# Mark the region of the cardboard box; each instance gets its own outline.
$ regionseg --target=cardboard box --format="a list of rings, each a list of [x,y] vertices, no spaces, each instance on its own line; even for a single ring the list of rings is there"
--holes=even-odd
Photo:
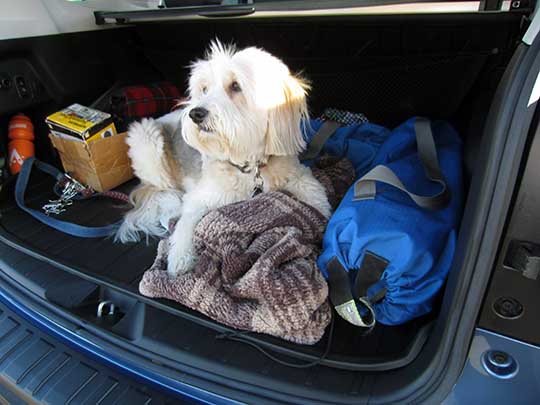
[[[67,172],[83,184],[91,187],[95,190],[100,192],[109,190],[133,178],[133,173],[130,160],[128,156],[128,147],[125,141],[128,133],[123,133],[110,137],[97,139],[89,143],[77,138],[51,133],[49,137],[53,145],[59,152],[65,172]]]
[[[115,136],[117,132],[110,114],[77,104],[72,105],[47,117],[46,122],[53,134],[60,135],[71,136],[85,141],[89,143],[103,138]]]

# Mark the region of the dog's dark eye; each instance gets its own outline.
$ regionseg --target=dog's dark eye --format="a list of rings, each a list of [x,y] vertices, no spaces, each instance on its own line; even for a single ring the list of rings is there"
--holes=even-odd
[[[206,94],[208,90],[206,86],[205,86],[203,87],[202,88],[202,93],[205,94]]]
[[[230,86],[231,91],[234,92],[241,92],[242,89],[238,83],[239,82],[233,81]]]

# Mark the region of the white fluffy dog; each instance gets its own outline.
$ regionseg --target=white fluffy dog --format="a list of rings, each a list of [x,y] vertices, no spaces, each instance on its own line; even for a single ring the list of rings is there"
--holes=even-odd
[[[168,273],[173,275],[190,270],[196,259],[192,247],[193,228],[208,211],[228,204],[248,199],[260,191],[285,190],[318,209],[324,216],[329,216],[331,209],[323,187],[313,176],[310,169],[299,163],[298,155],[306,146],[301,127],[308,121],[306,94],[309,87],[305,81],[293,75],[281,60],[260,49],[252,47],[237,51],[216,41],[212,43],[206,59],[197,61],[192,66],[189,84],[189,99],[182,110],[176,111],[157,120],[147,119],[130,127],[128,140],[134,172],[141,180],[141,186],[131,194],[136,208],[127,214],[116,238],[124,241],[137,239],[139,233],[162,235],[170,219],[180,217],[170,240],[171,246],[168,262]]]

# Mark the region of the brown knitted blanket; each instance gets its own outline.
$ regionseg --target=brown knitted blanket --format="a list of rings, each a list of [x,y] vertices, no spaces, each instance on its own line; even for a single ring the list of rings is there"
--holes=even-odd
[[[202,313],[219,322],[238,329],[270,334],[296,343],[314,344],[322,337],[331,317],[331,310],[327,301],[328,291],[327,284],[316,264],[327,221],[317,210],[293,197],[289,193],[277,191],[261,194],[252,199],[222,207],[207,214],[195,228],[194,243],[198,258],[195,268],[189,273],[171,279],[166,272],[169,245],[167,239],[160,241],[155,263],[144,275],[139,286],[140,293],[150,297],[171,299]],[[354,170],[348,160],[322,159],[312,172],[326,188],[331,202],[336,206],[354,180]]]

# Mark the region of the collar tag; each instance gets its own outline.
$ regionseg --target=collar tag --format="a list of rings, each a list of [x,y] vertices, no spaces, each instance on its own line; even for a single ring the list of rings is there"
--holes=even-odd
[[[264,180],[260,172],[260,167],[258,164],[255,168],[254,187],[252,193],[252,197],[254,197],[263,192],[264,188]]]

